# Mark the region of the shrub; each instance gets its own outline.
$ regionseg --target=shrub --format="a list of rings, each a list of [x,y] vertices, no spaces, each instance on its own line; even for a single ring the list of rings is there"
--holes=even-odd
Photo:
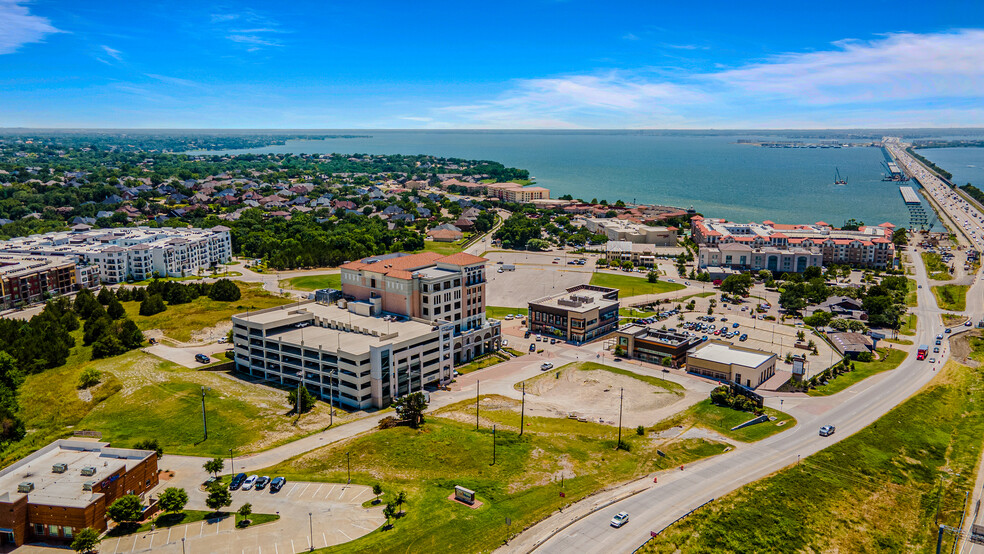
[[[166,309],[162,296],[158,294],[147,297],[140,305],[139,314],[142,316],[151,316],[165,311]]]
[[[101,377],[101,372],[95,368],[89,367],[82,371],[79,377],[78,389],[86,389],[99,384]]]
[[[863,362],[869,362],[873,361],[873,355],[869,352],[863,352],[858,354],[857,359],[858,361]]]
[[[220,279],[212,285],[208,293],[208,297],[213,300],[220,301],[235,301],[241,299],[241,292],[239,288],[235,283],[228,279]]]
[[[639,425],[638,427],[637,425],[636,431],[637,435],[642,436],[645,434],[645,429],[643,425]]]

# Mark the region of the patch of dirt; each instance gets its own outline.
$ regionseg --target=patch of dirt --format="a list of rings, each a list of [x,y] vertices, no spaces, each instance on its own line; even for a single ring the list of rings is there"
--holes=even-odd
[[[715,431],[696,426],[685,427],[678,425],[662,431],[648,434],[651,440],[659,442],[670,440],[701,439],[721,442],[728,442],[732,440]]]
[[[527,386],[526,410],[529,415],[549,417],[568,417],[571,413],[592,422],[617,425],[619,414],[619,395],[622,390],[622,426],[633,427],[640,425],[650,425],[666,416],[666,409],[682,400],[682,396],[631,377],[598,370],[587,371],[574,368],[561,370],[559,379],[552,376],[557,372],[550,372],[547,376],[535,380]]]
[[[191,333],[191,339],[188,344],[199,344],[215,342],[219,339],[227,336],[232,327],[231,321],[224,321],[214,326],[198,330]]]
[[[969,338],[981,336],[979,331],[973,331],[971,332],[962,334],[950,340],[951,352],[951,358],[965,365],[972,367],[976,367],[980,364],[969,357],[973,350]]]
[[[88,389],[77,389],[77,394],[80,400],[87,403],[92,401],[93,397],[92,392]]]

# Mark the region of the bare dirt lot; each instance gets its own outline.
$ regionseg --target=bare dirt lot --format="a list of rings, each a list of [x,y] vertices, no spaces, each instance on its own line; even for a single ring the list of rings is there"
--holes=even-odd
[[[589,421],[617,425],[618,420],[620,388],[623,392],[622,405],[622,425],[628,427],[640,425],[650,425],[683,407],[673,406],[682,401],[685,395],[680,392],[673,392],[635,378],[602,370],[583,370],[572,367],[551,371],[527,381],[526,411],[531,415],[547,417],[567,417],[572,413]]]

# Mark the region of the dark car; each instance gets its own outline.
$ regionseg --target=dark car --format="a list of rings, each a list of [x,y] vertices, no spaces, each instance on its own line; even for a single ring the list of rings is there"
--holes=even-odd
[[[270,482],[270,478],[267,476],[260,476],[257,480],[254,486],[254,490],[262,490]]]
[[[275,477],[270,483],[270,492],[275,493],[282,489],[285,484],[286,484],[287,480],[282,477]]]
[[[247,476],[245,473],[239,473],[233,477],[230,483],[230,489],[235,490],[239,488],[243,483],[246,480]]]
[[[535,350],[535,343],[531,343],[530,346],[529,350],[530,352],[534,352]]]
[[[207,364],[211,362],[211,360],[208,355],[202,354],[196,354],[194,359],[198,362]]]

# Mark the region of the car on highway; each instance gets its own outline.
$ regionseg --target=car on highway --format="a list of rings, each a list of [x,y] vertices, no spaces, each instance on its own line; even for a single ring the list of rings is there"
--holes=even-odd
[[[616,514],[612,519],[610,523],[611,527],[619,528],[629,521],[629,514],[623,511]]]
[[[929,363],[933,364],[937,362],[936,361],[935,357],[933,357],[929,359]]]
[[[270,492],[275,493],[282,489],[285,484],[286,484],[287,480],[283,477],[278,476],[273,479],[270,483]]]
[[[938,347],[934,347],[933,352],[934,353],[938,353],[940,352],[940,348]]]
[[[258,478],[256,475],[251,475],[245,479],[242,484],[241,490],[247,491],[252,489]]]
[[[832,435],[835,431],[835,427],[832,425],[825,425],[820,428],[819,433],[820,436],[825,437]]]
[[[239,473],[232,478],[229,488],[232,490],[235,490],[242,486],[243,482],[247,479],[247,475],[244,473]]]
[[[263,490],[270,481],[270,478],[267,476],[260,476],[256,481],[254,486],[255,490]]]
[[[946,334],[948,334],[952,332],[953,331],[949,328],[946,328],[945,331]]]
[[[546,371],[553,368],[553,364],[549,362],[544,362],[540,367],[541,371]]]

